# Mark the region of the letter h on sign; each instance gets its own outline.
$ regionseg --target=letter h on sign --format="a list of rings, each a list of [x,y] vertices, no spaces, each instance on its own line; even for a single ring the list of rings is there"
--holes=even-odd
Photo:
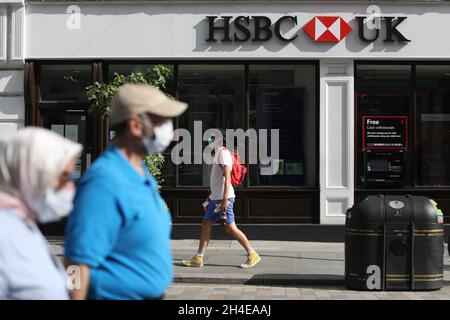
[[[207,40],[205,41],[211,42],[215,42],[217,41],[214,36],[216,30],[223,30],[223,34],[224,34],[222,41],[226,42],[230,42],[231,41],[230,34],[230,21],[232,17],[230,16],[224,16],[222,17],[223,21],[223,26],[217,26],[215,25],[215,21],[218,16],[207,16],[206,19],[208,20],[209,24],[209,36]]]

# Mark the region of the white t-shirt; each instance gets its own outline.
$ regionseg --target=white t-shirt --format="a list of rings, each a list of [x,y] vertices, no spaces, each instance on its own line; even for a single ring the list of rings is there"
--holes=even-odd
[[[230,167],[232,170],[232,158],[231,153],[226,149],[222,148],[217,151],[213,161],[211,174],[210,179],[210,187],[211,191],[210,200],[223,200],[225,178],[223,169],[222,169],[221,165],[225,165]],[[229,188],[228,198],[235,198],[234,188],[230,183],[230,190]]]

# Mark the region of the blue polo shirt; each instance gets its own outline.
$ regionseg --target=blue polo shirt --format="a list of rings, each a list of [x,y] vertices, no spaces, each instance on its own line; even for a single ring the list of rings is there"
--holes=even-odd
[[[161,296],[173,280],[173,263],[170,245],[171,217],[157,189],[156,181],[145,168],[146,177],[142,176],[120,152],[117,148],[111,145],[99,159],[93,164],[80,181],[74,203],[74,209],[68,220],[65,242],[65,257],[73,262],[85,264],[90,267],[90,286],[88,295],[89,299],[143,299]]]

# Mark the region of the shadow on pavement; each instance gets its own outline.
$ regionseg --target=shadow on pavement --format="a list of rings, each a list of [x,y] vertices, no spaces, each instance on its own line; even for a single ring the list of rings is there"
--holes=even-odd
[[[260,254],[262,258],[263,257],[280,258],[294,259],[303,260],[309,260],[328,261],[337,261],[342,262],[345,260],[343,259],[338,259],[320,258],[316,258],[301,256],[284,256],[278,255],[264,254]]]
[[[214,264],[208,263],[203,266],[205,267],[228,267],[242,269],[239,265],[231,264]],[[174,266],[181,267],[196,269],[199,269],[199,267],[189,267],[184,265],[180,262],[174,262]]]
[[[310,286],[332,286],[332,287],[345,285],[345,280],[343,275],[315,274],[306,275],[296,274],[257,274],[244,283],[247,285],[290,285],[303,286],[301,285]]]

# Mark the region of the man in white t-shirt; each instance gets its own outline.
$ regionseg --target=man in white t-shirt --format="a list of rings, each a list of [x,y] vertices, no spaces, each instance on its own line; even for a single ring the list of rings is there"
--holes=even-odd
[[[246,262],[240,265],[243,268],[250,268],[256,265],[261,259],[259,255],[251,246],[247,238],[243,232],[237,228],[234,217],[233,208],[235,197],[234,189],[231,183],[232,159],[232,154],[223,145],[223,135],[218,133],[208,141],[214,144],[215,155],[213,161],[210,179],[210,187],[211,193],[207,200],[204,204],[205,208],[205,216],[202,224],[201,235],[198,251],[196,255],[190,259],[181,261],[183,265],[193,267],[203,267],[203,257],[209,241],[213,224],[219,221],[224,225],[227,232],[242,245],[247,252],[248,258]]]

